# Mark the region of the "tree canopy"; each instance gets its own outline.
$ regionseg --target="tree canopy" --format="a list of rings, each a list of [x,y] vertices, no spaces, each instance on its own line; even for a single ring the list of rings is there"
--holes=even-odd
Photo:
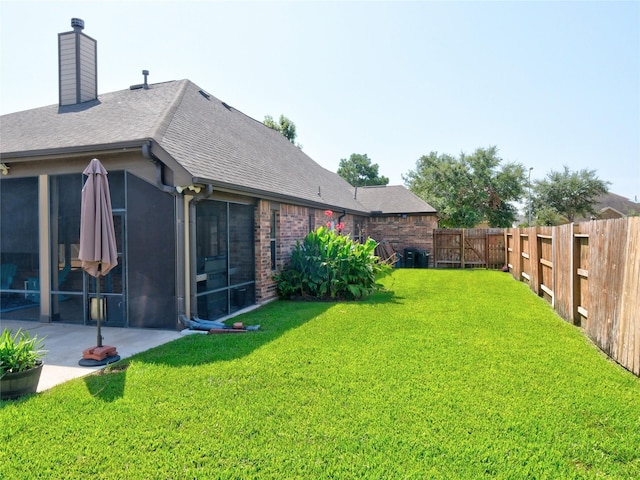
[[[295,144],[295,141],[297,136],[295,123],[285,116],[281,114],[277,123],[270,115],[266,115],[263,122],[266,126],[282,133],[290,142]]]
[[[379,168],[378,164],[373,164],[366,154],[358,154],[354,153],[347,159],[341,159],[337,173],[353,186],[387,185],[390,182],[388,177],[379,175]]]
[[[585,217],[596,214],[595,207],[598,196],[608,193],[609,182],[601,180],[597,177],[594,170],[583,169],[579,171],[571,171],[565,165],[562,172],[552,171],[542,180],[535,181],[533,188],[535,195],[533,203],[533,209],[538,219],[539,224],[541,219],[549,223],[547,209],[551,209],[559,215],[564,216],[569,222],[573,222],[577,217]],[[544,216],[540,214],[547,212]]]
[[[402,176],[406,186],[414,193],[432,205],[441,215],[441,226],[449,228],[472,228],[482,221],[487,221],[490,227],[509,227],[516,220],[517,208],[510,203],[519,200],[523,197],[525,180],[524,167],[520,164],[509,162],[502,165],[496,146],[486,148],[477,148],[471,156],[461,153],[459,157],[433,152],[417,160],[415,169]]]

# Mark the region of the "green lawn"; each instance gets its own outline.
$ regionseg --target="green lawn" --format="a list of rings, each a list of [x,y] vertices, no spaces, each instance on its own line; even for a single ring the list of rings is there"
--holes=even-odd
[[[239,335],[191,335],[122,362],[106,373],[76,380],[23,400],[0,404],[0,478],[165,479],[200,478],[316,479],[533,478],[640,478],[640,380],[601,354],[579,330],[560,319],[547,304],[505,273],[490,271],[399,270],[385,280],[388,290],[359,303],[311,303],[275,302],[241,318],[245,324],[261,324],[261,331]]]

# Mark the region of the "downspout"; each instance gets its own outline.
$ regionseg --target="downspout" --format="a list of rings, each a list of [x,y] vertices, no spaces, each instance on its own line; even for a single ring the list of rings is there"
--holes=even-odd
[[[343,213],[338,217],[338,224],[339,226],[342,222],[342,220],[346,215],[346,209],[343,209]],[[340,230],[339,233],[342,233],[342,230]]]
[[[152,161],[156,166],[156,185],[161,191],[172,194],[172,195],[176,195],[175,186],[165,185],[163,181],[162,170],[163,165],[159,158],[154,155],[151,150],[152,141],[150,141],[142,146],[142,153],[143,157],[148,159]]]

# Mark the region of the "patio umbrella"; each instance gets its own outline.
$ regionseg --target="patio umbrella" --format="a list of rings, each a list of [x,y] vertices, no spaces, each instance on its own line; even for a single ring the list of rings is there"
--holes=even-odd
[[[110,363],[120,358],[113,359],[116,355],[115,347],[106,347],[102,346],[101,322],[103,314],[102,301],[100,293],[100,277],[106,275],[111,269],[117,265],[117,254],[116,241],[107,171],[98,159],[93,159],[83,172],[87,179],[82,190],[79,259],[82,263],[82,268],[90,275],[96,278],[97,330],[97,346],[83,351],[83,360],[92,360],[101,364]],[[96,365],[90,361],[83,364]]]

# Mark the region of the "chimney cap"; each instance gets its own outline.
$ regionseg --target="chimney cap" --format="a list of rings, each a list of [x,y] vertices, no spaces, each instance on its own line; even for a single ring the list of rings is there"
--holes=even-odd
[[[78,18],[72,18],[71,21],[71,25],[75,31],[80,31],[84,29],[84,22],[82,19]]]

